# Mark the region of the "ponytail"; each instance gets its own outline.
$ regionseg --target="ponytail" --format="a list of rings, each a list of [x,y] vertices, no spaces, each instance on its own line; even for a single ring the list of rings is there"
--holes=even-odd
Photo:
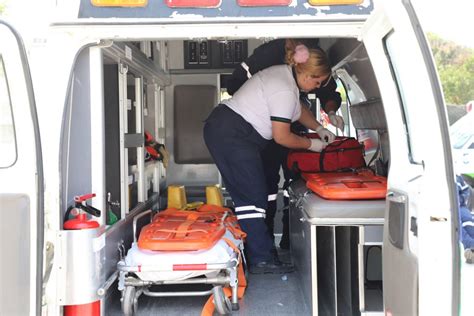
[[[309,49],[306,46],[291,39],[287,39],[285,47],[286,51],[286,56],[285,62],[289,65],[293,66],[298,74],[302,72],[318,75],[327,75],[331,73],[331,68],[329,60],[326,54],[323,50],[317,48],[313,48]]]

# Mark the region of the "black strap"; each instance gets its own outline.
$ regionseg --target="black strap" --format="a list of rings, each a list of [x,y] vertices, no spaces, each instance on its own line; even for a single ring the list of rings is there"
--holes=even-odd
[[[324,159],[326,152],[324,148],[320,153],[319,166],[320,164],[320,172],[325,172],[324,167]]]
[[[358,150],[364,147],[359,142],[359,146],[350,148],[337,148],[332,150],[328,149],[330,147],[339,146],[345,142],[349,140],[350,140],[354,139],[350,137],[346,137],[346,138],[338,140],[339,142],[336,144],[333,142],[327,145],[325,149],[323,149],[320,153],[320,157],[319,161],[320,167],[320,172],[325,172],[324,167],[324,158],[326,153],[336,152],[340,151],[340,152],[352,150]]]

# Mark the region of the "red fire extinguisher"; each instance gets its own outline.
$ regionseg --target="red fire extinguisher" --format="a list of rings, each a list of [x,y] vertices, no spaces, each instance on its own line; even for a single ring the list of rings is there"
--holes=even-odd
[[[88,219],[87,213],[96,217],[100,217],[101,211],[91,206],[86,204],[86,201],[96,196],[95,193],[88,194],[74,197],[74,205],[71,205],[67,210],[64,217],[64,222],[63,226],[65,230],[76,230],[91,229],[99,227],[100,225],[97,221]],[[64,306],[64,316],[81,316],[85,315],[92,316],[100,316],[100,300],[94,302],[85,304]],[[77,209],[78,213],[72,219],[68,219],[73,209]]]

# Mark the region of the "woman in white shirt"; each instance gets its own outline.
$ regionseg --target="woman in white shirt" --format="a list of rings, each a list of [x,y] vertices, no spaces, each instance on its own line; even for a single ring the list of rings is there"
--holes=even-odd
[[[267,188],[261,153],[270,139],[285,147],[297,149],[307,149],[320,152],[326,145],[334,140],[335,135],[320,125],[308,109],[300,104],[299,91],[310,91],[321,86],[329,77],[331,73],[329,60],[323,51],[315,49],[308,49],[302,45],[287,53],[287,64],[269,67],[252,76],[234,95],[231,99],[225,100],[212,111],[204,126],[204,140],[221,174],[235,206],[235,212],[241,227],[247,234],[246,251],[250,273],[288,273],[292,268],[276,261],[272,255],[273,242],[264,220],[267,203]],[[317,132],[322,139],[311,139],[291,133],[290,124],[297,120],[306,127]]]

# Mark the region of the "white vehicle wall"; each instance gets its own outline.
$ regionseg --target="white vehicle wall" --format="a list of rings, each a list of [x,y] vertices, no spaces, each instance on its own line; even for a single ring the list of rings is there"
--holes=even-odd
[[[64,243],[68,240],[62,226],[62,217],[73,192],[89,189],[97,195],[91,204],[102,211],[108,209],[105,179],[105,146],[102,61],[107,48],[120,41],[155,41],[163,43],[169,40],[306,37],[310,31],[312,37],[356,38],[364,44],[374,69],[384,106],[391,147],[383,246],[383,270],[385,311],[387,315],[453,315],[459,312],[459,253],[457,208],[447,118],[442,94],[429,49],[410,1],[375,1],[374,10],[369,17],[331,16],[324,18],[288,15],[218,18],[182,14],[166,17],[149,16],[144,20],[128,16],[109,19],[105,17],[77,18],[55,23],[50,27],[45,47],[31,48],[31,59],[39,125],[36,121],[34,99],[30,85],[19,84],[21,78],[7,77],[15,129],[16,161],[0,167],[0,198],[2,214],[10,220],[1,223],[2,249],[8,245],[8,256],[18,255],[18,248],[24,250],[17,261],[7,262],[1,272],[1,282],[14,285],[9,296],[1,295],[0,311],[12,311],[22,314],[39,314],[41,302],[46,315],[60,315],[67,286],[65,276],[73,262]],[[109,229],[105,228],[105,214],[98,221],[103,226],[92,239],[96,253],[87,260],[97,260],[97,274],[93,285],[102,286],[114,273],[117,242],[131,237],[131,217],[124,208],[122,222]],[[2,43],[1,52],[6,72],[27,77],[28,72],[8,68],[25,64],[25,56],[18,60],[9,49],[18,48],[8,26],[1,24]],[[172,58],[162,50],[157,72],[151,72],[157,109],[166,104],[166,87],[170,82],[167,64]],[[147,176],[156,179],[154,192],[159,192],[166,173],[157,167],[148,172],[143,168],[139,173],[142,189]],[[212,180],[218,176],[214,166],[199,169],[203,176]],[[83,124],[67,125],[72,115],[81,115]],[[76,113],[71,103],[85,103],[87,111]],[[80,13],[94,12],[86,0]],[[132,63],[133,57],[124,49],[123,61]],[[143,192],[138,202],[150,203]],[[68,142],[72,134],[75,138],[74,148]],[[103,299],[99,294],[93,292],[91,299]],[[122,182],[128,172],[122,169]],[[83,167],[75,170],[75,161]],[[86,90],[73,90],[81,85]]]

